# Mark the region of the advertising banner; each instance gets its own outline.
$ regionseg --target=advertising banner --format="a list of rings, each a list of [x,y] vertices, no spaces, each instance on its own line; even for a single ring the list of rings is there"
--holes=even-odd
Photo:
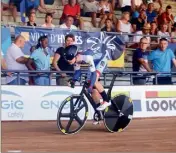
[[[68,97],[73,94],[79,94],[82,88],[80,87],[76,87],[73,89],[68,87],[54,86],[47,87],[33,86],[7,86],[3,85],[1,92],[1,110],[2,117],[0,118],[4,121],[13,120],[57,120],[57,113],[59,108],[64,100]],[[112,92],[112,97],[119,94],[124,94],[128,96],[133,100],[134,108],[134,117],[153,117],[172,116],[176,116],[176,86],[172,86],[172,88],[169,86],[148,86],[146,89],[146,86],[114,86]],[[92,119],[94,111],[92,107],[88,101],[89,110],[88,113],[88,119]],[[65,108],[65,112],[69,111],[69,106]]]
[[[39,37],[43,35],[47,35],[49,40],[49,45],[48,49],[51,55],[52,56],[53,56],[58,47],[63,47],[65,42],[65,35],[70,34],[74,34],[75,38],[75,43],[78,47],[80,52],[84,52],[88,49],[91,49],[94,53],[94,58],[100,58],[107,53],[110,63],[108,63],[110,67],[124,67],[124,56],[125,44],[123,36],[114,34],[116,33],[100,32],[89,32],[72,30],[72,31],[66,29],[54,28],[53,29],[45,28],[24,27],[15,27],[15,34],[16,36],[20,34],[24,36],[26,40],[26,43],[24,48],[23,51],[26,55],[30,55],[30,48],[33,46],[37,45]]]

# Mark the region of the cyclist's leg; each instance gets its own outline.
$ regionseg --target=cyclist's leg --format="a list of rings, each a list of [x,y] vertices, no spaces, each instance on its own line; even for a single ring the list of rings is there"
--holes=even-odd
[[[110,106],[109,100],[107,95],[102,84],[98,81],[100,76],[103,72],[107,65],[108,60],[106,56],[104,56],[98,63],[96,66],[97,73],[97,77],[94,87],[95,85],[95,87],[101,96],[103,100],[103,103],[96,109],[100,111],[105,109],[106,107]]]

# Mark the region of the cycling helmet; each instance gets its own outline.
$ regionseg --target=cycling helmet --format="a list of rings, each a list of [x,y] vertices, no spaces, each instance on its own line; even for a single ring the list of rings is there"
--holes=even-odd
[[[71,60],[75,57],[76,57],[78,50],[77,46],[73,45],[70,45],[66,47],[65,50],[64,56],[66,60]]]

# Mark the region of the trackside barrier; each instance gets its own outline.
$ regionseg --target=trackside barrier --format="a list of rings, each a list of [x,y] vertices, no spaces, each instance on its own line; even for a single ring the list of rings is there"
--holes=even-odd
[[[2,97],[1,99],[2,121],[30,120],[56,120],[57,114],[58,109],[64,99],[72,94],[79,94],[82,87],[78,86],[73,89],[69,87],[61,86],[12,86],[2,85],[1,89],[1,93]],[[176,86],[161,86],[155,85],[157,86],[114,86],[112,90],[112,96],[119,94],[125,94],[131,97],[134,103],[134,118],[147,117],[155,117],[172,116],[176,116]],[[89,115],[88,119],[92,119],[94,111],[89,103]],[[66,108],[64,108],[69,110],[69,106]]]
[[[157,78],[162,76],[170,75],[172,77],[176,76],[176,72],[143,72],[124,71],[123,71],[107,71],[102,74],[103,78],[104,85],[107,85],[106,80],[107,82],[106,77],[108,75],[116,75],[120,77],[126,76],[130,78],[130,85],[132,85],[132,79],[135,78],[139,77],[144,76],[148,78],[156,78],[155,81],[155,84],[158,84],[158,80]],[[73,74],[75,72],[71,71],[59,71],[61,72],[55,71],[38,71],[18,70],[2,70],[1,77],[6,76],[7,76],[7,72],[11,72],[13,76],[17,77],[18,83],[19,85],[20,80],[20,76],[26,77],[31,76],[50,76],[50,78],[57,78],[55,77],[60,76],[61,73]],[[88,72],[84,69],[88,68],[86,67],[81,71],[82,75],[88,74],[86,73]],[[51,82],[51,79],[50,80]]]

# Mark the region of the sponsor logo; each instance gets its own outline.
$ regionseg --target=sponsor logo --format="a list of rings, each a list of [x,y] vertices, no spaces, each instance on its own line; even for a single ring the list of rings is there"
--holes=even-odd
[[[141,100],[136,99],[132,99],[134,112],[141,112],[142,111]],[[130,91],[122,91],[124,92],[120,91],[113,91],[111,94],[112,98],[113,97],[117,95],[123,94],[129,97],[130,97]]]
[[[147,99],[146,104],[146,110],[149,112],[153,112],[164,111],[162,112],[171,111],[176,111],[176,92],[174,91],[147,91],[146,94],[145,93]]]
[[[40,103],[40,106],[41,108],[46,110],[51,109],[57,109],[57,111],[60,107],[63,101],[69,96],[73,94],[72,92],[66,91],[54,91],[47,93],[42,96],[42,100],[43,99]],[[64,109],[69,109],[70,107],[70,103],[68,102],[64,107]]]
[[[23,114],[24,107],[24,103],[20,95],[14,92],[9,91],[5,90],[2,90],[1,92],[2,96],[1,105],[2,111],[8,118],[13,119],[23,119],[24,117],[24,112]]]

